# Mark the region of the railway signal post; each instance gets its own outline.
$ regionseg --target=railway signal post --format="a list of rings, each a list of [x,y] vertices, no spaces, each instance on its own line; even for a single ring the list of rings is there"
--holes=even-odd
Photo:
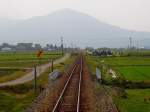
[[[37,94],[37,66],[35,66],[34,69],[34,90],[36,96]],[[38,68],[39,70],[38,73],[40,70],[41,59],[43,55],[43,50],[39,50],[36,55],[39,60],[39,67]]]

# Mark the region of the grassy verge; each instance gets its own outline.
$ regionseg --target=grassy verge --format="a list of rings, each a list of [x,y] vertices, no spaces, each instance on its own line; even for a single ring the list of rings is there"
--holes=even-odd
[[[135,56],[131,57],[132,56],[128,57],[104,57],[92,56],[88,56],[89,64],[90,64],[94,67],[92,67],[92,71],[94,71],[94,68],[97,66],[103,70],[105,70],[102,72],[105,72],[105,76],[104,77],[108,80],[110,79],[109,75],[106,70],[106,69],[111,68],[116,71],[116,72],[118,76],[127,80],[135,82],[148,81],[150,80],[150,58],[148,57],[133,57]]]
[[[3,72],[4,74],[2,74],[0,75],[0,83],[3,83],[3,82],[10,81],[10,80],[13,80],[18,78],[22,76],[26,73],[25,70],[13,70],[13,69],[10,69],[10,70],[8,69],[2,70],[5,71]],[[1,71],[1,70],[0,70]],[[5,73],[4,72],[5,72]]]
[[[118,107],[121,112],[150,112],[150,101],[146,101],[145,103],[144,98],[150,97],[150,89],[128,89],[127,91],[126,89],[127,97],[126,99],[118,97],[115,97],[115,100],[114,100]]]
[[[95,77],[96,77],[95,73],[96,75],[96,67],[100,69],[102,77],[102,79],[108,82],[109,83],[111,83],[113,79],[112,77],[108,72],[108,66],[102,62],[104,61],[99,59],[101,58],[100,57],[94,56],[87,56],[86,59],[89,66],[90,71],[94,76]]]
[[[3,99],[1,100],[0,101],[0,112],[10,112],[11,109],[11,112],[23,112],[32,102],[35,98],[36,97],[34,93],[33,86],[33,81],[30,81],[30,82],[23,84],[15,86],[8,87],[4,88],[1,88],[0,93],[0,99]],[[48,70],[39,77],[38,78],[37,80],[38,88],[43,87],[47,84],[48,84],[48,75],[51,71],[51,69]],[[74,57],[71,57],[64,62],[65,63],[58,64],[54,66],[54,69],[58,69],[62,71],[63,73],[73,61]]]
[[[48,52],[44,52],[44,53],[41,59],[39,60],[36,55],[36,52],[7,52],[5,53],[0,53],[0,67],[31,67],[40,63],[45,63],[51,60],[52,59],[56,59],[61,57],[61,54],[59,53]]]
[[[34,92],[30,91],[27,93],[22,94],[18,94],[11,92],[6,91],[4,90],[0,90],[0,100],[1,98],[0,103],[0,112],[11,112],[9,111],[14,112],[23,112],[24,108],[27,108],[25,107],[29,106],[29,102],[31,102],[34,98],[33,93]]]
[[[0,53],[0,83],[16,79],[24,75],[29,71],[22,68],[26,68],[33,67],[33,66],[41,64],[46,63],[51,61],[51,59],[55,59],[54,60],[61,57],[61,54],[56,52],[57,53],[49,52],[45,52],[45,53],[41,59],[40,60],[36,57],[36,53],[34,52],[17,52],[15,53],[11,52],[8,52],[4,53]]]
[[[92,72],[93,74],[95,71],[95,67],[100,67],[101,69],[101,65],[105,67],[105,66],[109,68],[109,67],[116,71],[119,77],[120,76],[121,76],[126,79],[131,81],[136,82],[149,81],[150,79],[150,67],[149,62],[150,64],[150,58],[146,57],[101,57],[91,56],[87,56],[88,62],[89,66],[90,64],[90,69]],[[117,87],[113,87],[111,82],[107,87],[109,94],[113,96],[114,101],[118,108],[120,112],[150,112],[150,89],[125,89]],[[105,68],[102,68],[103,73],[103,77],[106,81],[110,82],[109,76],[108,76],[107,72],[103,72],[105,71]],[[112,92],[114,92],[114,88],[116,88],[118,89],[115,89],[115,93]],[[97,85],[97,87],[100,87],[100,85]],[[147,100],[145,101],[144,99],[146,98]],[[114,86],[118,86],[120,85],[116,85]],[[99,90],[94,90],[97,91]],[[113,95],[114,94],[116,95]]]

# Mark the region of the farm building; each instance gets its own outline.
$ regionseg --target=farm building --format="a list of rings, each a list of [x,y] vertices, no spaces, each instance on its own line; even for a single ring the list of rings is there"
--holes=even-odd
[[[12,48],[7,47],[3,47],[2,49],[1,47],[1,51],[12,51]]]

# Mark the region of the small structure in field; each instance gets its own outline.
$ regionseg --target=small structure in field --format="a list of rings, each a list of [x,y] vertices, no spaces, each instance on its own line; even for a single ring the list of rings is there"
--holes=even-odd
[[[54,70],[53,72],[49,74],[49,82],[51,80],[55,80],[63,75],[62,74],[59,70]]]
[[[96,75],[97,79],[101,84],[102,79],[101,75],[101,71],[96,67]]]
[[[5,47],[1,48],[1,51],[12,51],[12,48],[8,47]]]
[[[109,69],[109,74],[112,75],[112,78],[116,79],[117,77],[115,72],[111,69]]]

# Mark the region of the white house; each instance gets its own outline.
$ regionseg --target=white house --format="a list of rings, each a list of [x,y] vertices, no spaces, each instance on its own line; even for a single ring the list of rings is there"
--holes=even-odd
[[[5,47],[0,50],[2,51],[11,51],[12,49],[13,48]]]

